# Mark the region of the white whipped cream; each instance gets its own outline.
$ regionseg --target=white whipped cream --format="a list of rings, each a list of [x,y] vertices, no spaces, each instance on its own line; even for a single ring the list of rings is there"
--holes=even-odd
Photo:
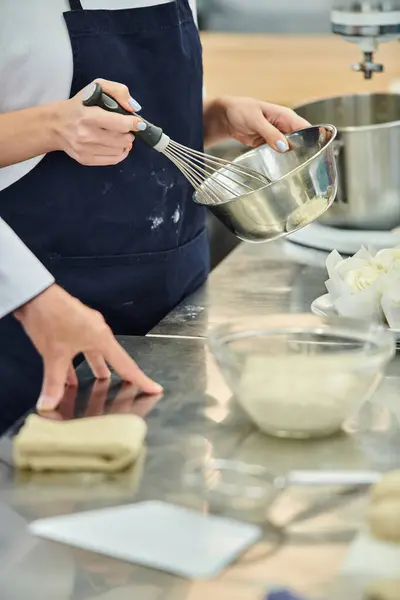
[[[400,248],[392,248],[390,249],[384,249],[379,251],[376,255],[374,259],[375,264],[379,267],[387,272],[393,271],[400,271]]]
[[[378,279],[382,273],[381,269],[370,265],[363,268],[359,269],[352,270],[347,273],[344,279],[348,285],[350,289],[351,293],[356,293],[364,290],[372,286]]]

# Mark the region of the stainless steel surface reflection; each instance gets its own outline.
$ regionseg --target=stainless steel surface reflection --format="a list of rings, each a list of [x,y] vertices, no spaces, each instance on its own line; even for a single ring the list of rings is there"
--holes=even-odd
[[[400,225],[400,170],[398,166],[400,154],[400,94],[382,93],[364,93],[323,99],[296,107],[296,112],[309,121],[318,123],[325,120],[334,124],[339,132],[334,144],[338,173],[338,193],[332,206],[320,219],[324,224],[342,227],[376,230],[388,230]]]
[[[255,523],[264,528],[268,522],[269,508],[282,490],[284,479],[276,476],[259,465],[250,465],[236,461],[233,461],[212,457],[212,448],[210,459],[206,454],[202,454],[196,458],[188,458],[184,468],[183,483],[188,492],[200,498],[209,511],[242,521]]]
[[[44,480],[34,475],[27,478],[17,476],[5,465],[0,465],[0,515],[2,522],[0,541],[0,596],[8,600],[99,600],[140,598],[144,600],[203,598],[205,591],[213,597],[253,600],[261,596],[269,586],[278,582],[315,594],[323,593],[345,554],[347,546],[362,517],[364,498],[358,489],[291,487],[274,506],[272,516],[279,529],[268,531],[262,543],[217,580],[203,583],[187,582],[169,575],[31,538],[26,534],[25,523],[35,518],[154,498],[165,500],[199,510],[207,510],[207,501],[186,485],[188,443],[203,439],[204,455],[263,465],[280,475],[294,469],[364,470],[394,466],[400,462],[399,446],[400,442],[399,416],[386,407],[384,394],[374,409],[361,414],[349,424],[352,434],[307,443],[269,438],[253,427],[229,393],[202,340],[158,338],[122,338],[123,344],[149,374],[158,378],[165,388],[165,395],[147,415],[149,430],[146,453],[140,472],[130,483],[123,477],[80,476],[76,477],[48,476]],[[245,515],[258,519],[260,507],[253,505]],[[392,452],[389,458],[386,436],[389,427]],[[393,390],[400,390],[398,379]]]
[[[309,254],[286,252],[286,243],[262,245],[241,245],[213,272],[207,285],[159,325],[163,337],[121,338],[122,344],[146,372],[164,385],[165,395],[155,403],[136,404],[129,394],[121,396],[115,387],[70,399],[70,404],[61,411],[63,418],[80,417],[93,410],[110,410],[111,401],[118,402],[120,410],[137,411],[145,417],[149,428],[146,451],[131,478],[95,475],[24,477],[14,473],[8,462],[10,440],[3,439],[0,445],[0,598],[6,600],[196,600],[207,598],[223,600],[253,600],[263,597],[270,586],[288,585],[312,597],[323,597],[344,557],[350,540],[363,517],[365,489],[291,487],[280,497],[271,514],[277,528],[268,531],[260,545],[215,580],[203,582],[189,582],[164,573],[32,538],[27,534],[26,523],[36,518],[153,498],[181,504],[199,510],[208,510],[203,498],[184,486],[184,475],[188,462],[187,446],[201,439],[205,455],[264,466],[275,473],[283,474],[293,470],[381,470],[400,466],[399,360],[395,360],[379,393],[348,425],[351,435],[340,435],[307,443],[266,437],[252,425],[231,395],[202,338],[213,324],[248,313],[255,317],[261,314],[286,311],[303,312],[322,291],[325,274],[317,252],[314,263]],[[79,376],[83,382],[89,373],[84,366]]]
[[[284,154],[279,153],[265,145],[240,156],[233,162],[262,174],[271,183],[253,192],[243,195],[243,183],[246,183],[245,176],[235,173],[236,184],[231,181],[233,174],[222,169],[212,178],[216,185],[226,188],[226,179],[229,175],[229,189],[223,192],[224,202],[205,204],[223,224],[240,239],[250,242],[265,242],[284,236],[303,227],[323,214],[333,202],[337,188],[337,175],[332,143],[337,134],[335,128],[329,125],[321,125],[287,135],[292,150]],[[202,187],[194,195],[195,202],[204,203]],[[206,190],[207,180],[203,185]]]
[[[206,337],[212,328],[240,317],[261,317],[270,313],[295,312],[309,312],[312,300],[327,292],[324,283],[326,276],[325,261],[327,253],[306,249],[294,244],[282,240],[268,244],[240,244],[214,271],[207,283],[182,302],[152,330],[151,335],[174,336]]]

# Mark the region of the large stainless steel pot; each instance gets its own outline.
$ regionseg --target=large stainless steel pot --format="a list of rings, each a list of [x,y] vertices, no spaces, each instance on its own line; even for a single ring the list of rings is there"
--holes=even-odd
[[[382,93],[378,94],[361,94],[329,98],[297,106],[294,111],[312,123],[329,122],[338,128],[338,136],[334,143],[338,174],[338,192],[334,203],[320,219],[324,224],[347,228],[388,230],[400,226],[400,94]]]

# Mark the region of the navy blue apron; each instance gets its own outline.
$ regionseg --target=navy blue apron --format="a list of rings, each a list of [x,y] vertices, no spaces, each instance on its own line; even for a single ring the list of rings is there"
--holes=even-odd
[[[185,297],[204,282],[209,268],[209,255],[204,210],[192,201],[192,189],[187,181],[167,158],[137,140],[126,160],[116,166],[98,167],[82,166],[63,152],[51,152],[27,175],[0,193],[0,214],[53,274],[60,285],[88,305],[101,311],[115,334],[141,335],[146,333]],[[71,11],[63,13],[73,52],[74,67],[71,97],[98,77],[127,84],[132,95],[142,105],[144,117],[162,127],[175,141],[199,150],[203,148],[202,101],[202,54],[198,32],[187,0],[177,0],[166,4],[143,8],[115,10],[84,10],[79,0],[70,0]],[[11,316],[0,320],[0,431],[34,404],[40,391],[42,372],[41,360],[18,323]]]

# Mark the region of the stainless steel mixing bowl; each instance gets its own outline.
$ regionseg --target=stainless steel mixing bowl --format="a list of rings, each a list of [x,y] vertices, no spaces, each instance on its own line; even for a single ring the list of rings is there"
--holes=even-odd
[[[305,226],[322,215],[333,202],[337,189],[337,174],[333,150],[333,142],[336,136],[336,128],[331,125],[319,125],[295,132],[287,136],[291,148],[290,152],[282,154],[265,145],[239,156],[234,162],[259,172],[268,178],[270,183],[253,192],[238,197],[238,191],[233,188],[222,202],[207,206],[221,222],[240,239],[249,242],[265,242],[287,235]],[[200,204],[204,204],[203,195],[196,191],[193,200]],[[213,176],[216,180],[224,174],[223,168]],[[235,178],[241,179],[242,175],[238,174]]]
[[[390,93],[366,93],[327,98],[297,106],[295,111],[310,122],[315,123],[327,121],[334,124],[339,131],[334,147],[338,171],[338,191],[335,202],[320,220],[324,224],[347,228],[387,230],[400,226],[400,94]]]

